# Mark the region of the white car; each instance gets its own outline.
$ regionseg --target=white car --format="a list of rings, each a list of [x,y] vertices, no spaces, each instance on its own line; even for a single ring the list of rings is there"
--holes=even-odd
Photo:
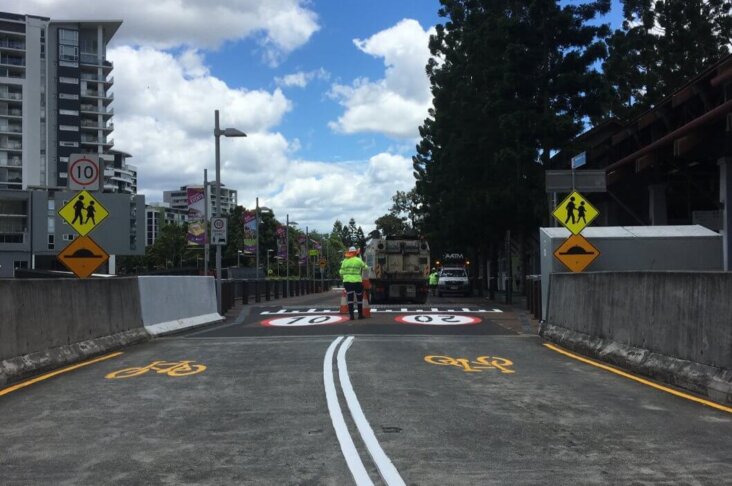
[[[468,296],[472,295],[470,284],[467,273],[464,268],[458,267],[445,267],[440,271],[438,281],[437,290],[437,294],[440,298],[443,294],[452,293],[461,294],[465,296]]]

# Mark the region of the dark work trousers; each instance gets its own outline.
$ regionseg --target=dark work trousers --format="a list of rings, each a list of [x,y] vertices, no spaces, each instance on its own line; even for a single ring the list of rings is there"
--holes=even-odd
[[[347,293],[347,298],[349,314],[351,319],[354,319],[354,300],[356,301],[358,308],[359,318],[361,318],[363,314],[363,306],[362,302],[363,296],[363,286],[362,282],[352,283],[344,282],[344,286]]]

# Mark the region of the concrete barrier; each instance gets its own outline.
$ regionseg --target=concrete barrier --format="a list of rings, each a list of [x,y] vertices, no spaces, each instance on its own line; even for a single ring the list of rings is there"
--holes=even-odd
[[[145,328],[151,335],[156,336],[176,332],[194,326],[218,322],[225,318],[217,313],[215,281],[212,277],[184,276],[138,276],[142,321]]]
[[[546,323],[540,328],[542,336],[561,345],[707,396],[717,401],[732,403],[732,281],[732,273],[714,272],[594,272],[571,274],[552,274]]]
[[[223,320],[217,312],[215,287],[213,277],[161,276],[78,280],[74,279],[14,279],[0,280],[0,378],[0,385],[132,344],[145,341],[157,336]]]
[[[0,280],[0,386],[16,377],[53,368],[123,346],[150,339],[142,324],[137,281],[134,277],[118,279],[64,280],[56,279]]]

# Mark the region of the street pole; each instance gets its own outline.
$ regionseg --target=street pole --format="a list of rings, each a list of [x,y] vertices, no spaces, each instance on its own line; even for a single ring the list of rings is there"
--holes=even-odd
[[[256,222],[255,226],[256,236],[256,268],[255,273],[257,280],[259,277],[259,267],[260,263],[259,252],[260,252],[259,245],[259,220],[260,216],[259,213],[259,207],[258,196],[256,199],[256,205],[255,214]]]
[[[309,280],[310,278],[310,274],[309,267],[310,269],[309,260],[310,259],[309,252],[309,233],[307,225],[306,228],[306,279]]]
[[[219,110],[215,110],[215,175],[216,175],[215,206],[214,216],[219,217],[221,204],[220,197],[220,137],[219,114]],[[221,282],[221,246],[217,241],[216,248],[216,278],[217,308],[219,315],[222,309]]]
[[[289,213],[286,216],[286,274],[286,297],[290,297],[290,292],[289,269]]]
[[[204,205],[205,229],[206,229],[204,237],[204,275],[208,277],[209,261],[209,251],[210,253],[209,238],[210,233],[209,230],[210,219],[209,210],[209,199],[208,186],[207,169],[204,169]]]

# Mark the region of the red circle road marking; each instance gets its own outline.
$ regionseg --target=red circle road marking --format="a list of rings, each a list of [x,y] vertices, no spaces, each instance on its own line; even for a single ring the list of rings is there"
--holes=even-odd
[[[477,324],[482,321],[480,318],[472,316],[447,314],[413,314],[409,315],[401,315],[394,318],[397,322],[405,324],[418,325],[444,326],[467,325],[472,325]]]
[[[261,322],[261,326],[272,327],[295,327],[310,326],[331,325],[340,323],[346,320],[346,317],[339,315],[294,315],[292,316],[282,316],[266,320]]]

